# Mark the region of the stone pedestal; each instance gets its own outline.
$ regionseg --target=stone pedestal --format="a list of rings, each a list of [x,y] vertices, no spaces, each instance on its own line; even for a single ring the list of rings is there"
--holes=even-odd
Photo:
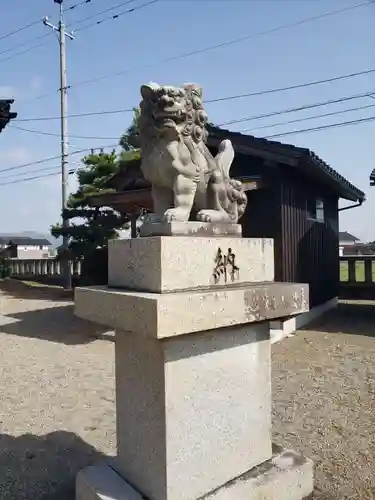
[[[109,499],[196,500],[206,496],[272,500],[300,500],[312,492],[312,463],[291,451],[271,450],[271,400],[269,320],[308,310],[308,286],[300,284],[274,283],[273,248],[272,240],[230,238],[221,236],[182,237],[160,236],[111,242],[109,249],[109,287],[76,288],[75,311],[78,316],[110,326],[116,330],[116,399],[118,456],[112,463],[82,470],[77,479],[77,500]]]

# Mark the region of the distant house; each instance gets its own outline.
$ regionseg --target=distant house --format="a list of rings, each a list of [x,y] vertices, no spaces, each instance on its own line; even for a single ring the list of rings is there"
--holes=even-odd
[[[10,236],[2,236],[0,239],[0,251],[6,251],[8,258],[29,259],[43,259],[53,257],[55,256],[55,252],[51,242],[46,239],[38,238]]]
[[[344,253],[344,248],[348,246],[355,245],[357,245],[360,241],[358,238],[349,233],[345,231],[346,232],[339,232],[339,253],[341,257]]]

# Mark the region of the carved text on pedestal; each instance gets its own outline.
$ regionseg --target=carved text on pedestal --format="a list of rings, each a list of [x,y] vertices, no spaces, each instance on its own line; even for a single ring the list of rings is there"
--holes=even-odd
[[[219,246],[215,259],[215,265],[213,275],[214,280],[215,284],[219,283],[222,276],[224,278],[224,282],[227,283],[228,281],[228,277],[230,277],[231,281],[234,282],[236,278],[239,279],[239,268],[236,264],[235,259],[235,255],[230,247],[225,255]]]

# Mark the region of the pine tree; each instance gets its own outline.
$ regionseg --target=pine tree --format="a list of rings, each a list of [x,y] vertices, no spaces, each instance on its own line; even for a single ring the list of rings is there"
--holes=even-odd
[[[63,217],[69,220],[69,227],[65,231],[60,222],[51,227],[51,234],[57,238],[66,234],[69,238],[69,250],[68,255],[64,256],[59,252],[60,257],[67,257],[71,260],[84,260],[86,278],[91,273],[100,275],[99,280],[106,283],[107,253],[108,239],[114,239],[118,237],[118,230],[129,227],[129,219],[127,215],[121,214],[109,207],[93,207],[90,198],[99,195],[116,191],[112,189],[108,189],[105,185],[108,180],[121,169],[126,168],[126,163],[140,157],[140,152],[136,149],[138,110],[134,109],[133,122],[118,142],[122,149],[119,156],[114,149],[111,153],[105,153],[101,150],[98,154],[93,151],[82,159],[83,166],[77,170],[78,188],[76,192],[70,195],[68,202],[68,207],[63,213]],[[92,281],[98,282],[98,278],[92,277]]]
[[[93,207],[89,200],[91,196],[113,191],[104,187],[105,182],[119,170],[119,162],[115,150],[108,154],[101,151],[98,155],[92,151],[89,155],[83,158],[82,162],[84,166],[76,171],[79,185],[77,191],[68,198],[68,208],[64,211],[63,216],[70,221],[69,227],[65,233],[61,224],[54,225],[51,230],[51,234],[57,238],[66,234],[69,238],[69,258],[73,260],[81,259],[91,254],[96,250],[105,247],[109,239],[117,237],[116,229],[121,229],[128,221],[127,217],[119,214],[111,208]]]

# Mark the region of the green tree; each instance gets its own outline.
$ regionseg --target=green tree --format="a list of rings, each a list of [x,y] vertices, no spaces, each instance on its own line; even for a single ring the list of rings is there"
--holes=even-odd
[[[69,220],[69,228],[65,231],[60,222],[51,228],[51,234],[56,238],[66,234],[69,238],[69,257],[73,260],[81,259],[92,254],[98,249],[105,248],[109,239],[117,237],[116,229],[121,229],[127,222],[128,218],[108,207],[93,207],[89,197],[113,191],[103,186],[109,178],[119,170],[119,162],[116,152],[106,153],[102,151],[98,154],[93,152],[82,159],[83,167],[76,172],[79,186],[76,192],[70,195],[68,202],[68,207],[64,212],[62,216]]]
[[[68,202],[68,208],[62,213],[63,217],[69,220],[69,227],[65,230],[60,222],[51,227],[51,234],[57,238],[67,234],[69,241],[68,255],[59,254],[61,258],[67,257],[71,260],[77,260],[84,259],[84,273],[86,277],[98,271],[100,276],[99,281],[106,283],[107,255],[107,241],[118,237],[117,230],[129,227],[129,219],[127,215],[122,215],[109,207],[94,207],[91,202],[91,197],[116,191],[112,189],[108,189],[105,185],[108,180],[121,169],[126,168],[127,163],[140,158],[140,151],[136,149],[137,143],[139,110],[135,107],[132,123],[120,139],[119,144],[123,150],[117,155],[114,149],[111,153],[98,153],[93,152],[82,159],[83,166],[77,170],[78,188],[76,192],[70,195]]]

